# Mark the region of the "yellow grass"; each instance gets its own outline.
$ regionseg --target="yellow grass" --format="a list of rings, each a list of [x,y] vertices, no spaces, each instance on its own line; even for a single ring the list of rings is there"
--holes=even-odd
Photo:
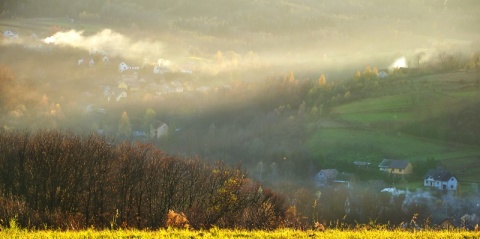
[[[0,232],[0,238],[173,238],[254,238],[333,238],[337,239],[348,238],[368,239],[381,238],[397,238],[401,239],[418,238],[443,238],[447,239],[464,238],[480,238],[480,233],[471,231],[433,231],[429,230],[411,231],[396,230],[392,231],[376,229],[372,230],[362,230],[364,229],[346,231],[340,230],[326,230],[325,232],[309,231],[301,231],[290,229],[280,229],[272,231],[255,231],[235,230],[219,229],[215,228],[210,230],[191,231],[187,230],[168,229],[164,229],[153,231],[127,230],[113,230],[115,231],[106,230],[100,231],[91,229],[79,231],[55,231],[47,230],[31,231],[16,229],[13,230],[5,229]]]

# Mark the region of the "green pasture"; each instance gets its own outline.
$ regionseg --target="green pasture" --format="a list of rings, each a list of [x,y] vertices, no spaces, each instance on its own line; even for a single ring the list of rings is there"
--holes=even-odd
[[[402,125],[414,123],[424,124],[428,123],[428,119],[453,114],[461,107],[478,101],[480,97],[480,90],[469,88],[471,89],[442,92],[420,92],[408,94],[369,98],[342,105],[333,110],[334,115],[342,124],[331,127],[320,128],[313,134],[308,143],[315,155],[321,156],[326,160],[365,161],[376,164],[385,158],[405,159],[413,162],[433,158],[440,161],[457,175],[461,177],[463,181],[480,182],[478,176],[480,165],[480,147],[471,146],[447,142],[447,139],[433,139],[413,136],[401,132]]]
[[[408,109],[413,107],[413,103],[412,98],[407,95],[396,95],[392,96],[387,96],[371,98],[356,101],[346,104],[340,106],[335,108],[334,113],[339,114],[349,114],[354,113],[386,111],[403,110]]]
[[[364,161],[371,162],[375,164],[386,158],[402,159],[414,161],[432,158],[439,160],[460,159],[464,157],[470,157],[473,155],[480,155],[480,149],[466,146],[448,144],[443,142],[421,138],[399,133],[386,133],[363,129],[343,128],[324,128],[318,130],[311,138],[308,143],[315,155],[325,157],[326,160]]]
[[[456,98],[460,100],[480,100],[480,87],[479,89],[471,90],[458,91],[450,92],[449,95]]]
[[[407,122],[412,119],[414,113],[410,112],[405,112],[399,111],[397,112],[365,112],[346,114],[340,115],[341,119],[351,122],[355,122],[370,125],[374,123],[380,123],[385,122],[396,123]]]
[[[409,111],[420,108],[429,107],[438,107],[445,106],[445,104],[451,104],[456,103],[466,98],[474,98],[480,91],[477,90],[469,91],[434,92],[429,91],[404,94],[379,97],[369,98],[348,103],[335,108],[334,112],[338,114],[372,112],[388,112]]]
[[[349,122],[365,124],[374,127],[376,123],[388,123],[392,124],[401,123],[409,123],[417,120],[440,115],[456,109],[462,105],[471,102],[480,100],[480,90],[467,90],[465,91],[454,91],[446,93],[436,92],[428,92],[370,98],[353,102],[336,107],[333,112],[338,118]]]
[[[461,176],[460,180],[469,183],[480,183],[480,154],[476,154],[478,155],[466,156],[458,158],[453,158],[449,160],[442,160],[442,164],[450,170],[457,175]]]
[[[447,83],[452,86],[454,86],[452,83],[465,83],[475,83],[479,76],[477,72],[472,71],[468,72],[464,71],[459,71],[455,72],[444,73],[434,74],[428,74],[412,78],[412,80],[422,82],[446,83]]]

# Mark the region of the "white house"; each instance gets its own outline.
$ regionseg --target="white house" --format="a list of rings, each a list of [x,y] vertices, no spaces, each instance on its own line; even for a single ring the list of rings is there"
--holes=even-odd
[[[121,62],[118,67],[119,72],[122,72],[129,69],[128,65],[124,62]]]
[[[457,190],[458,182],[457,178],[448,171],[444,169],[431,169],[425,174],[423,178],[425,187],[431,187],[436,188],[440,190]]]
[[[159,139],[163,137],[168,135],[169,128],[167,124],[163,122],[159,121],[158,121],[151,125],[150,134],[150,138],[154,138]]]
[[[378,77],[381,79],[383,79],[389,76],[389,74],[388,73],[384,71],[380,71],[379,73],[378,71]]]
[[[137,66],[128,66],[125,62],[121,62],[118,67],[119,72],[121,73],[127,70],[137,70],[141,68]]]
[[[3,36],[8,39],[13,40],[11,39],[16,39],[18,38],[18,34],[17,34],[10,30],[6,30],[3,32]]]
[[[102,62],[106,64],[109,63],[110,60],[109,59],[107,56],[103,56],[102,61]]]

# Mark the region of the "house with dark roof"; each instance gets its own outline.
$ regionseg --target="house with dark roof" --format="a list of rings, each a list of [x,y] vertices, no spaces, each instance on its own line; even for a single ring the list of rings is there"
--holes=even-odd
[[[441,229],[448,230],[452,230],[460,226],[461,225],[455,225],[454,221],[453,220],[449,218],[445,218],[437,223],[437,224],[440,230]]]
[[[323,187],[328,185],[332,183],[336,178],[339,173],[336,169],[323,169],[325,170],[320,170],[315,176],[315,183],[317,187]]]
[[[383,159],[383,161],[378,166],[380,170],[384,172],[401,176],[406,175],[412,174],[413,172],[413,166],[410,161],[405,160],[387,159]]]
[[[458,182],[457,178],[452,174],[448,171],[444,169],[439,168],[437,169],[431,169],[425,174],[423,178],[425,187],[431,187],[436,188],[440,190],[457,190]]]
[[[378,166],[378,167],[380,170],[381,171],[385,172],[389,172],[389,167],[392,160],[388,159],[383,159],[381,163]]]

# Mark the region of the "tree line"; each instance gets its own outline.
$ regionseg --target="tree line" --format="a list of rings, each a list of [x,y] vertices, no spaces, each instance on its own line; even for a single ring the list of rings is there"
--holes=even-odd
[[[148,144],[126,142],[112,145],[111,140],[95,134],[81,135],[63,131],[47,130],[35,132],[22,132],[4,131],[0,132],[0,224],[5,227],[12,218],[25,228],[33,228],[78,229],[91,227],[100,228],[117,228],[124,227],[144,229],[154,229],[166,226],[168,212],[172,210],[176,212],[183,212],[191,228],[209,228],[215,226],[227,228],[275,228],[286,224],[285,216],[286,206],[284,197],[261,186],[248,178],[245,172],[238,167],[229,167],[222,163],[207,163],[195,157],[186,158],[171,156]]]

